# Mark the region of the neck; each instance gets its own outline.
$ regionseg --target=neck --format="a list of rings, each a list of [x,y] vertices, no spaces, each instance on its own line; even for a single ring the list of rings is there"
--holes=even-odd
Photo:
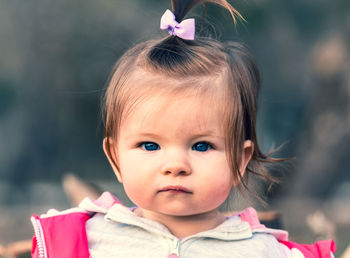
[[[218,211],[218,209],[205,213],[186,216],[176,216],[156,213],[139,208],[135,210],[135,214],[142,217],[156,221],[166,226],[171,233],[178,238],[182,238],[212,229],[224,222],[225,218],[223,214]]]

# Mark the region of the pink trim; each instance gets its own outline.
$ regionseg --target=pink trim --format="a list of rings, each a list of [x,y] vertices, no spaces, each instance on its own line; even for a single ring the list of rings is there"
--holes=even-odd
[[[282,244],[288,247],[290,250],[294,248],[298,249],[305,257],[306,258],[332,258],[331,253],[335,253],[336,251],[336,246],[333,240],[321,240],[311,245],[307,245],[295,243],[290,241],[278,241]]]
[[[234,215],[238,215],[240,216],[242,221],[248,222],[252,230],[258,229],[262,229],[266,228],[266,226],[260,223],[257,213],[255,209],[251,207],[250,207]]]
[[[288,239],[288,232],[283,230],[268,228],[264,225],[260,223],[257,212],[254,208],[249,207],[241,212],[235,214],[240,216],[242,221],[248,222],[251,228],[254,233],[258,233],[258,232],[271,234],[279,240],[287,241]]]
[[[273,235],[278,241],[287,241],[288,239],[288,232],[284,230],[275,229],[271,228],[265,228],[263,229],[257,229],[252,231],[255,233],[265,233]]]
[[[93,202],[96,205],[102,208],[107,210],[113,206],[113,205],[119,203],[117,204],[122,204],[118,199],[109,192],[103,192],[101,196]]]

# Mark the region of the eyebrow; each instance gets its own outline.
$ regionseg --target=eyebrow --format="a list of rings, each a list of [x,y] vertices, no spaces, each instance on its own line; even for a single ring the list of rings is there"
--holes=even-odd
[[[208,137],[206,136],[215,137],[222,138],[223,136],[218,135],[215,133],[211,131],[205,131],[205,132],[199,134],[195,134],[193,137],[193,138]]]
[[[159,137],[159,135],[154,133],[148,132],[140,132],[142,133],[138,133],[136,134],[140,136],[153,137]]]
[[[144,132],[138,133],[138,132],[136,133],[128,133],[126,134],[126,138],[142,137],[148,137],[157,138],[161,138],[161,136],[157,134],[149,132]]]
[[[211,131],[205,131],[200,133],[192,135],[191,138],[195,138],[193,139],[204,137],[210,137],[223,138],[224,136],[217,135],[217,134]],[[139,137],[147,137],[158,138],[162,138],[162,136],[151,132],[142,132],[135,134]],[[136,135],[129,135],[129,136],[133,137]]]

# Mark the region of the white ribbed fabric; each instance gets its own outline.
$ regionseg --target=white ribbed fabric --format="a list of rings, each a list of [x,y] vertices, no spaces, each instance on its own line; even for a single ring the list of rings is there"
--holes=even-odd
[[[212,257],[218,258],[223,257],[248,258],[272,258],[285,257],[283,250],[273,235],[262,233],[255,233],[253,234],[248,223],[242,222],[239,216],[232,217],[214,229],[181,239],[175,237],[160,223],[136,216],[130,209],[122,205],[116,204],[110,209],[106,215],[97,213],[95,216],[87,221],[86,226],[88,239],[89,251],[92,258],[106,257],[141,258],[139,257],[161,258],[165,258],[172,254],[187,258]]]

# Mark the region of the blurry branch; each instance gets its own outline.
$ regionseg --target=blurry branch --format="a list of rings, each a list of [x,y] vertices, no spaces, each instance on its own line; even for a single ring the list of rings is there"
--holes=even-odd
[[[306,220],[307,224],[313,233],[314,233],[317,240],[330,239],[334,239],[332,240],[336,241],[336,227],[334,223],[330,221],[325,217],[324,213],[320,211],[316,211],[316,212],[307,216]]]
[[[340,257],[341,258],[350,258],[350,245],[349,245],[344,252]]]
[[[89,185],[81,180],[76,176],[72,174],[68,174],[64,176],[62,184],[64,190],[66,194],[73,206],[77,206],[85,197],[87,197],[93,200],[97,199],[100,196],[101,192],[94,187]]]
[[[13,258],[19,257],[22,254],[28,253],[31,251],[32,245],[32,241],[30,240],[22,240],[24,241],[20,241],[8,244],[9,245],[5,246],[0,245],[0,257]]]

